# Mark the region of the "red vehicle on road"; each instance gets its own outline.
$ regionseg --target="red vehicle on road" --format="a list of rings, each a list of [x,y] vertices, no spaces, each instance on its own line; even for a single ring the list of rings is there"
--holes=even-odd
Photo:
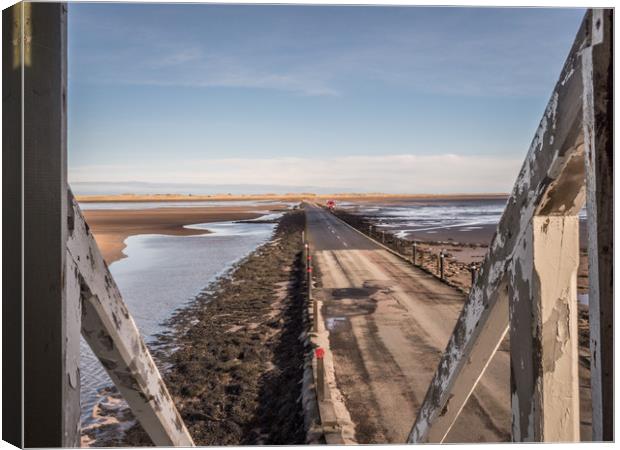
[[[333,200],[328,200],[326,205],[329,210],[333,210],[335,207],[335,201]]]

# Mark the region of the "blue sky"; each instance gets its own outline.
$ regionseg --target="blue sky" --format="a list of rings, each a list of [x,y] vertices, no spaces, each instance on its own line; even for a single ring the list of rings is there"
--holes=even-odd
[[[261,190],[260,184],[285,190],[297,187],[347,191],[422,192],[509,192],[585,11],[576,9],[552,9],[284,6],[180,4],[105,4],[73,3],[69,5],[69,177],[72,184],[107,182],[115,183],[148,182],[166,189],[166,184],[248,185],[248,190]]]

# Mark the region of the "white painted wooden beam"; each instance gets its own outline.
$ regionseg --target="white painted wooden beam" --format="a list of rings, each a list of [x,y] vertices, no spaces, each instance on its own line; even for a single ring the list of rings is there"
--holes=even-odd
[[[511,399],[512,403],[512,440],[522,442],[556,442],[579,441],[578,331],[577,326],[578,306],[576,292],[576,281],[579,262],[579,217],[571,216],[535,216],[512,262],[510,284]]]
[[[74,263],[80,283],[82,303],[82,334],[139,421],[156,445],[163,446],[194,446],[193,441],[179,414],[169,393],[129,311],[124,303],[118,288],[106,264],[71,192],[69,192],[69,237],[67,243],[67,258]]]
[[[589,273],[589,305],[592,405],[592,437],[594,441],[614,441],[613,336],[613,128],[613,10],[594,9],[592,16],[592,46],[583,51],[583,102],[583,124],[585,140],[587,182],[588,245]]]
[[[584,163],[583,138],[581,129],[582,109],[581,50],[589,45],[590,27],[589,12],[582,23],[526,157],[487,254],[432,381],[409,436],[408,442],[442,442],[462,409],[504,336],[508,326],[508,297],[504,292],[513,256],[518,253],[535,215],[576,215],[584,203]]]

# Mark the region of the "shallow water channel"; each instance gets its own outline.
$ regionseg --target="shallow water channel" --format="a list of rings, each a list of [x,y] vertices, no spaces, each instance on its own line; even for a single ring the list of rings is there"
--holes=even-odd
[[[209,234],[189,236],[138,235],[127,238],[124,252],[128,257],[110,264],[110,270],[136,323],[146,342],[165,329],[162,324],[177,309],[191,300],[219,276],[224,274],[233,264],[246,256],[271,237],[276,225],[271,223],[251,223],[217,222],[187,226],[191,228],[209,230]],[[101,389],[111,385],[110,378],[83,339],[81,345],[81,377],[82,427],[93,423],[93,407],[105,396],[100,393]],[[272,215],[258,219],[274,219]]]

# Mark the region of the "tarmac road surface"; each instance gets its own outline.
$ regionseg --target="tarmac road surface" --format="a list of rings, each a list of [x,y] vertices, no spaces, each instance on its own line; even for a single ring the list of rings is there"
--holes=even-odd
[[[442,283],[429,274],[412,266],[384,249],[344,223],[327,211],[314,205],[306,204],[308,236],[315,264],[321,275],[321,285],[313,293],[323,301],[322,314],[329,335],[329,344],[332,353],[337,387],[354,424],[357,443],[401,443],[405,442],[463,305],[464,297],[460,292]],[[494,442],[510,440],[510,384],[508,347],[504,343],[492,360],[486,372],[447,437],[446,442]]]

